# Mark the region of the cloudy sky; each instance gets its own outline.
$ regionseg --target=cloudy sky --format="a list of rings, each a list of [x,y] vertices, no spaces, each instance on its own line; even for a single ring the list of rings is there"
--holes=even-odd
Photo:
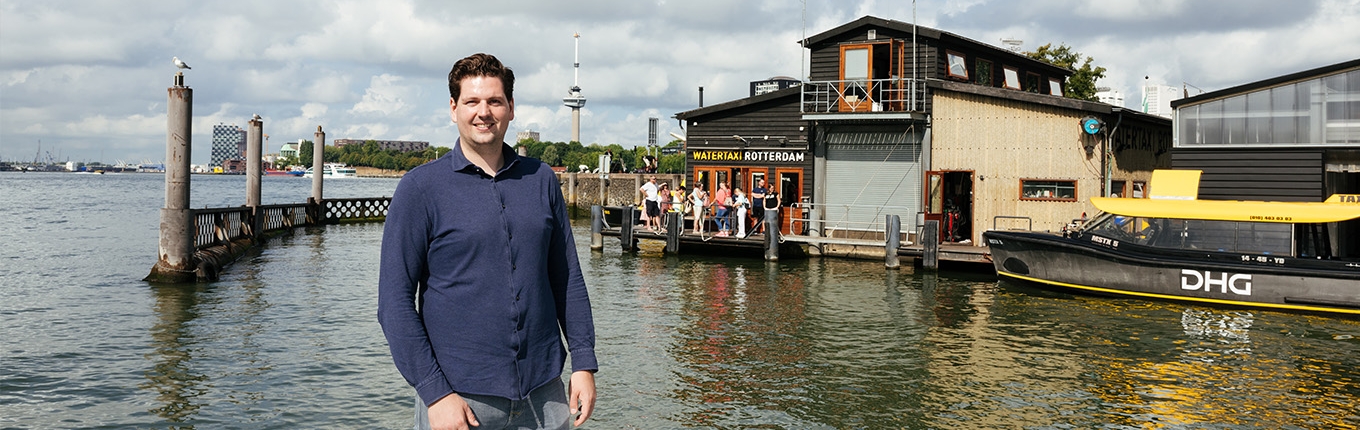
[[[194,89],[193,163],[207,162],[212,124],[244,124],[253,113],[263,116],[271,153],[281,142],[307,138],[321,124],[329,137],[419,140],[450,147],[457,134],[448,117],[446,75],[454,60],[475,52],[494,53],[517,72],[516,115],[511,131],[533,129],[550,141],[570,140],[570,111],[560,103],[572,81],[572,33],[581,32],[581,86],[588,102],[583,112],[582,141],[631,147],[646,142],[647,117],[661,117],[661,142],[670,131],[684,134],[671,116],[697,106],[700,85],[707,105],[747,97],[749,82],[779,75],[801,76],[805,59],[796,41],[868,14],[911,23],[914,9],[910,1],[776,0],[502,0],[490,2],[405,0],[276,1],[0,0],[0,160],[32,160],[39,147],[64,161],[160,161],[164,158],[166,93],[175,72],[171,56],[187,61],[186,83]],[[917,2],[917,23],[999,46],[1001,38],[1021,39],[1027,51],[1045,43],[1068,44],[1110,70],[1099,84],[1121,90],[1130,106],[1139,105],[1142,81],[1213,90],[1360,57],[1360,0],[1139,0],[1119,1],[1045,0],[1015,1],[956,0]]]

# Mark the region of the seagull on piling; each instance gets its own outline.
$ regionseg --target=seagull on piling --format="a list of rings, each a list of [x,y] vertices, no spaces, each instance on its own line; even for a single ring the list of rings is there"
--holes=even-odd
[[[176,57],[172,57],[173,62],[176,67],[182,69],[191,69],[191,67],[187,65],[187,64]]]

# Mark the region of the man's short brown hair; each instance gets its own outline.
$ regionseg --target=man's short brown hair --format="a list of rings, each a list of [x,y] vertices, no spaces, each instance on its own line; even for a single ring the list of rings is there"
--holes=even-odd
[[[500,78],[504,93],[508,101],[513,101],[514,74],[510,68],[506,67],[495,57],[489,54],[477,53],[457,61],[448,75],[448,81],[450,96],[455,102],[459,98],[461,91],[461,81],[466,78],[480,76]]]

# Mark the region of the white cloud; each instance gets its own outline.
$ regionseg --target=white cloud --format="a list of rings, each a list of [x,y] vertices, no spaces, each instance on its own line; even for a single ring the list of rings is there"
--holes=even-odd
[[[560,102],[572,80],[572,32],[581,32],[581,85],[589,101],[583,113],[582,138],[588,143],[633,145],[646,141],[647,117],[660,117],[662,142],[668,132],[683,133],[670,116],[698,106],[697,88],[703,85],[705,104],[712,105],[748,96],[748,82],[778,75],[800,76],[806,56],[795,42],[866,15],[912,22],[911,1],[814,2],[702,0],[563,2],[544,0],[506,0],[472,11],[465,3],[428,0],[341,0],[334,2],[204,2],[116,0],[78,3],[0,0],[0,157],[17,157],[35,142],[71,153],[97,151],[112,159],[160,159],[164,151],[166,88],[175,72],[168,58],[179,55],[195,68],[183,72],[195,93],[194,140],[203,145],[216,122],[244,124],[252,113],[263,115],[272,141],[310,139],[318,124],[326,128],[329,138],[425,139],[435,145],[451,145],[457,134],[448,117],[445,75],[455,59],[477,52],[493,53],[518,72],[514,132],[531,127],[553,142],[570,139],[570,111]],[[1101,84],[1120,88],[1132,104],[1143,79],[1175,85],[1185,81],[1208,91],[1360,57],[1360,0],[1202,0],[1135,0],[1116,2],[1035,0],[1022,7],[993,0],[951,0],[916,4],[919,23],[987,43],[1006,37],[1024,38],[1026,49],[1050,42],[1070,45],[1109,70]],[[209,151],[197,150],[194,162],[205,162]]]
[[[399,84],[403,79],[397,76],[382,74],[371,78],[370,84],[361,100],[352,107],[349,112],[355,114],[374,114],[382,116],[390,116],[404,112],[410,107],[403,99],[420,94],[416,88]]]

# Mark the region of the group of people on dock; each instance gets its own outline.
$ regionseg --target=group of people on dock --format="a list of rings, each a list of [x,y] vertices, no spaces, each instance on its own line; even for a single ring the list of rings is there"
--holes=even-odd
[[[764,232],[763,218],[765,210],[777,210],[779,204],[777,193],[773,188],[768,188],[764,178],[760,179],[749,195],[740,188],[732,189],[724,182],[718,183],[718,190],[711,194],[706,191],[703,183],[697,183],[688,191],[684,185],[677,186],[673,191],[667,183],[658,183],[654,174],[638,190],[643,196],[643,211],[641,219],[646,227],[654,233],[663,233],[665,229],[663,222],[664,214],[674,212],[692,216],[693,221],[692,234],[705,235],[710,218],[717,226],[715,237],[731,237],[735,227],[737,237],[747,237],[747,225],[752,226],[752,233]]]

